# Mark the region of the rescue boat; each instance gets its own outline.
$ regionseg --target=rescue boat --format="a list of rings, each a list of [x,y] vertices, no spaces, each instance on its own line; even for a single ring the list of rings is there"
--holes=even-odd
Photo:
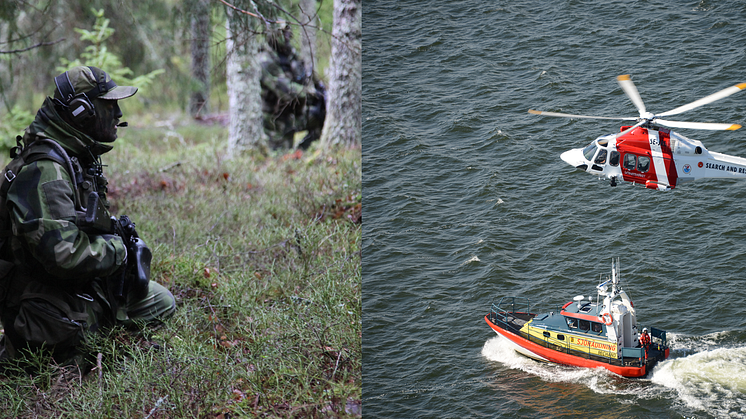
[[[484,317],[487,324],[499,335],[509,340],[517,352],[536,360],[572,366],[592,368],[602,367],[624,377],[645,377],[659,361],[665,360],[669,355],[665,330],[650,327],[650,333],[646,335],[648,329],[638,330],[636,311],[627,293],[619,286],[620,278],[619,260],[612,261],[612,273],[610,278],[598,285],[596,299],[579,295],[556,311],[539,314],[531,313],[528,299],[520,297],[504,297],[492,304],[491,311]]]

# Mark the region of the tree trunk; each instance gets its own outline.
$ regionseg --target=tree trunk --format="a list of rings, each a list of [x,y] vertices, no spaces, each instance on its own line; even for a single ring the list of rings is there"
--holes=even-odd
[[[228,159],[244,150],[257,149],[265,153],[267,138],[263,130],[262,119],[262,107],[260,77],[261,73],[258,63],[254,58],[258,54],[259,43],[251,25],[252,19],[233,10],[227,9],[227,61],[226,65],[227,79],[227,87],[230,111]]]
[[[300,0],[299,5],[301,11],[301,15],[299,19],[302,25],[300,32],[301,40],[301,58],[304,64],[306,76],[310,79],[315,71],[317,62],[316,53],[316,37],[317,27],[319,23],[319,19],[317,13],[317,4],[316,0]]]
[[[361,57],[362,53],[361,8],[362,0],[334,0],[334,18],[332,36],[331,62],[328,74],[329,80],[327,95],[327,114],[321,138],[322,147],[328,149],[334,145],[353,146],[361,145],[362,107],[362,67]]]
[[[193,90],[190,97],[189,110],[192,117],[203,116],[209,112],[210,80],[210,59],[209,55],[210,31],[210,9],[209,0],[197,0],[193,12],[191,24],[191,48],[192,64],[191,68],[193,80]]]

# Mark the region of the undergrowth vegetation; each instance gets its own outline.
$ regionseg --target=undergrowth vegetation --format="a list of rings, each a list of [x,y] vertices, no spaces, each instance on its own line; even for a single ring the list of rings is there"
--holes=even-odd
[[[250,154],[225,160],[226,138],[224,127],[188,124],[180,127],[138,128],[133,126],[122,132],[113,152],[104,156],[113,214],[128,214],[153,252],[152,278],[171,289],[178,303],[174,317],[156,330],[143,328],[138,334],[117,329],[91,339],[88,350],[92,371],[83,375],[75,366],[58,366],[42,354],[32,354],[21,362],[14,362],[0,381],[0,411],[4,417],[131,418],[340,417],[361,416],[361,158],[359,149],[323,154],[313,150],[266,156]]]

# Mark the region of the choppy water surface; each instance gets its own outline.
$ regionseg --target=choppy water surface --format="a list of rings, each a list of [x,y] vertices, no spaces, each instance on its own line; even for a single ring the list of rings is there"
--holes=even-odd
[[[739,1],[449,1],[439,2],[380,0],[364,2],[363,170],[364,192],[363,287],[364,417],[554,417],[558,416],[651,417],[746,417],[746,181],[703,180],[663,193],[625,184],[614,188],[564,164],[558,154],[620,128],[616,122],[551,118],[528,115],[527,109],[615,116],[636,116],[636,110],[615,82],[616,75],[631,74],[649,110],[660,113],[746,80],[746,4]],[[621,257],[623,285],[637,305],[639,322],[668,330],[672,340],[672,356],[644,380],[623,379],[606,372],[540,364],[514,354],[482,320],[495,297],[524,294],[535,304],[553,308],[579,294],[591,295],[615,256]],[[746,92],[670,119],[746,124]],[[680,130],[680,134],[703,141],[710,150],[746,156],[746,129],[733,132]]]

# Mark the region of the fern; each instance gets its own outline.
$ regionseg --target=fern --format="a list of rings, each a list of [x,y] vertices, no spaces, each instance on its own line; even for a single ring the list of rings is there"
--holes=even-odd
[[[94,66],[106,71],[118,84],[135,86],[141,89],[153,82],[156,76],[164,72],[164,69],[158,69],[146,74],[132,78],[133,74],[132,70],[124,66],[120,58],[108,50],[106,42],[113,34],[115,30],[109,26],[110,20],[104,17],[104,10],[91,9],[96,19],[92,30],[78,28],[74,30],[80,34],[80,39],[91,43],[77,59],[71,61],[65,58],[59,59],[62,65],[56,68],[62,73],[75,66]]]

